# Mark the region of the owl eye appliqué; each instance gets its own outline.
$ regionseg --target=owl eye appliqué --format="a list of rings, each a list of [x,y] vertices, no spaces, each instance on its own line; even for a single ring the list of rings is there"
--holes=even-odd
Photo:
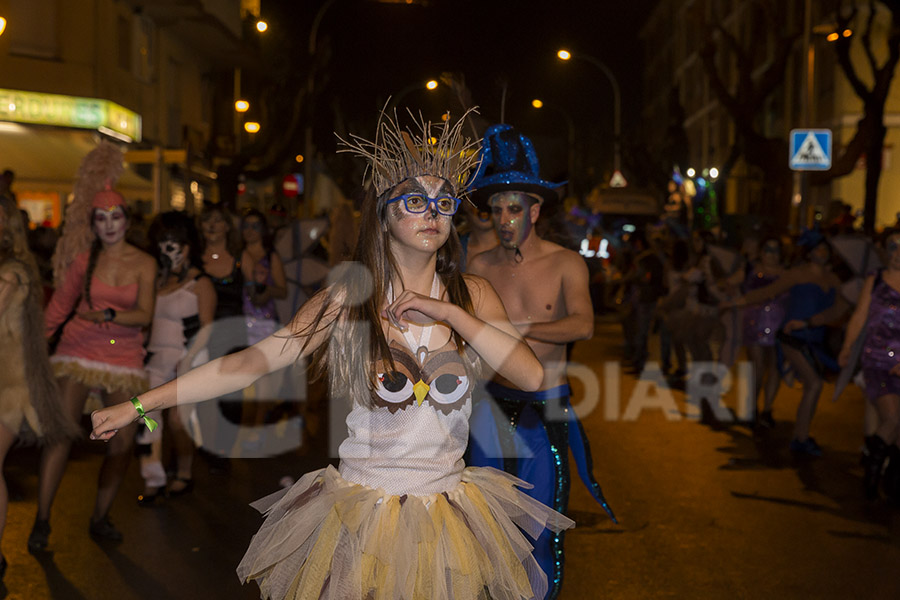
[[[413,394],[413,384],[405,374],[395,371],[391,373],[378,373],[378,386],[375,392],[382,399],[388,402],[395,403],[399,403],[407,401]]]
[[[469,387],[468,377],[449,373],[441,375],[431,382],[431,386],[428,396],[436,402],[440,404],[451,404],[456,402],[465,395]]]

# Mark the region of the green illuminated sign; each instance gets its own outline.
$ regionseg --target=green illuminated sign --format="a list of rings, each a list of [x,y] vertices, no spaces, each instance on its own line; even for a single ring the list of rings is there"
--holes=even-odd
[[[141,141],[141,117],[136,113],[107,100],[12,90],[0,89],[0,121],[94,129],[107,133],[114,132],[135,141]]]

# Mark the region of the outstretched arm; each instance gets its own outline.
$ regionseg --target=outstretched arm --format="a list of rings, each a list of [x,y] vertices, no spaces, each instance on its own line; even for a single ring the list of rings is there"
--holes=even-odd
[[[322,320],[322,324],[314,331],[312,326],[320,309],[327,298],[327,294],[320,293],[301,308],[291,326],[285,327],[256,344],[237,353],[224,356],[200,366],[169,382],[140,395],[138,399],[146,412],[209,400],[247,387],[262,376],[287,366],[301,356],[308,356],[327,338],[334,316],[330,312]],[[121,403],[92,413],[93,430],[90,439],[108,440],[122,427],[138,419],[138,415],[131,403]]]
[[[731,303],[738,306],[757,304],[776,297],[786,292],[795,285],[802,282],[797,269],[791,269],[769,285],[753,290],[735,300]]]

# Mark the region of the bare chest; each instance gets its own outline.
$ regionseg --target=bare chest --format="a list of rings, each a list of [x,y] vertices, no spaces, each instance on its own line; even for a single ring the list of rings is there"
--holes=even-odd
[[[521,264],[513,266],[503,266],[495,267],[485,274],[498,293],[503,302],[511,321],[515,323],[528,321],[543,322],[558,319],[565,315],[566,308],[563,299],[561,274],[545,261],[538,265]]]

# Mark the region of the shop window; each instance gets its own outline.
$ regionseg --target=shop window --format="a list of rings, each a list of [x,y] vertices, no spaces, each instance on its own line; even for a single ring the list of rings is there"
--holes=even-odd
[[[8,23],[6,34],[9,38],[9,54],[36,58],[53,59],[59,58],[58,6],[56,0],[9,0],[7,17]]]

